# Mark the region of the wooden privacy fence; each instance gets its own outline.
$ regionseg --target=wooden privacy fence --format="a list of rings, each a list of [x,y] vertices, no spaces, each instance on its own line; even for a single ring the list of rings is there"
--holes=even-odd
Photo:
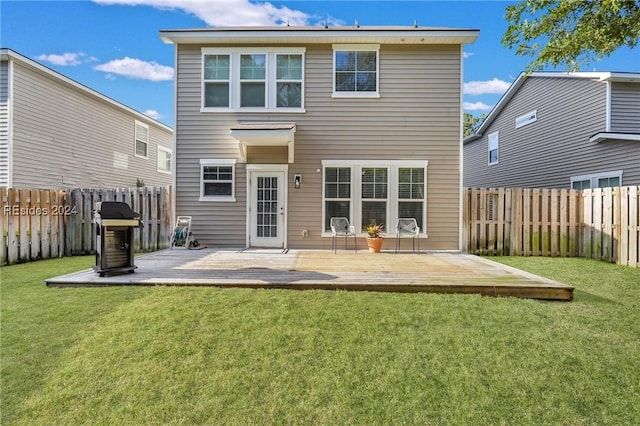
[[[555,189],[501,188],[496,189],[468,188],[464,189],[463,214],[463,248],[470,253],[485,255],[500,255],[584,257],[594,258],[640,268],[640,186],[624,187],[580,190]]]
[[[96,203],[102,201],[123,201],[130,205],[134,212],[139,212],[143,223],[142,228],[134,228],[134,246],[136,251],[153,251],[168,247],[172,230],[171,219],[171,186],[161,187],[98,189],[75,189],[61,190],[0,188],[2,219],[0,223],[0,261],[2,265],[56,257],[94,253],[96,248],[95,225],[93,221],[93,211],[96,207]]]

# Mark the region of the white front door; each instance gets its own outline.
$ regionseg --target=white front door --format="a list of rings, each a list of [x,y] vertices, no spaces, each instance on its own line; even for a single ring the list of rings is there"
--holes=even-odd
[[[286,171],[277,171],[258,170],[249,172],[250,186],[249,215],[249,247],[273,247],[284,248],[285,240],[285,197]]]

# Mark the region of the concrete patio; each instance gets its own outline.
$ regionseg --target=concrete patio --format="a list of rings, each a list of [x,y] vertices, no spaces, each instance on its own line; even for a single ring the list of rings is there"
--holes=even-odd
[[[46,280],[47,286],[64,287],[74,286],[167,285],[297,289],[314,289],[407,292],[474,293],[490,296],[508,296],[552,300],[572,300],[574,288],[476,256],[457,252],[394,253],[390,252],[376,253],[345,251],[294,250],[254,249],[217,249],[187,250],[173,248],[135,257],[136,273],[115,274],[101,277],[91,269]]]

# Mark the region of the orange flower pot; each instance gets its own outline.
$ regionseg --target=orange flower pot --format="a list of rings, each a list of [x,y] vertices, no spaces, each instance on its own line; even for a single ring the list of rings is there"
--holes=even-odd
[[[370,252],[375,253],[379,253],[381,250],[382,245],[384,240],[385,239],[380,237],[378,238],[367,238],[367,243],[369,251]]]

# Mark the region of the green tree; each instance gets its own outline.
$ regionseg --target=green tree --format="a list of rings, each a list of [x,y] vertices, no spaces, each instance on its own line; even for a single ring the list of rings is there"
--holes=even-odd
[[[486,118],[487,114],[482,114],[479,118],[467,112],[464,112],[463,122],[464,138],[474,133],[479,127],[485,118]]]
[[[516,48],[516,55],[533,57],[527,68],[530,71],[542,68],[546,65],[558,66],[565,65],[568,70],[577,71],[582,63],[588,63],[608,56],[621,46],[635,47],[640,39],[640,1],[625,0],[523,0],[516,4],[507,6],[505,17],[509,25],[502,39],[503,45],[509,48]]]

